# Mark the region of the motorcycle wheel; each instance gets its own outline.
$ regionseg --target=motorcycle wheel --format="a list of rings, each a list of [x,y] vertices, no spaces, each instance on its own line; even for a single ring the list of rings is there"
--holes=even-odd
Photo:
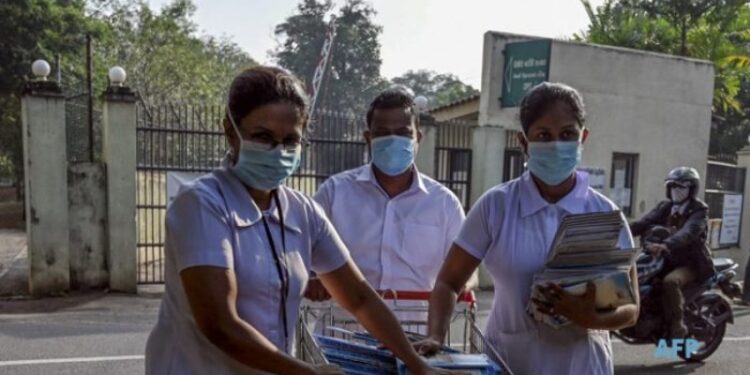
[[[697,323],[704,326],[703,329],[709,330],[710,334],[701,338],[697,337],[693,331],[695,323],[689,325],[689,329],[688,338],[692,338],[698,340],[701,344],[700,348],[696,351],[692,353],[688,353],[686,349],[679,351],[678,356],[687,362],[702,362],[713,354],[718,348],[722,342],[726,331],[727,322],[723,321],[712,328],[701,322]],[[696,310],[699,316],[703,316],[707,318],[711,318],[720,314],[720,311],[714,311],[713,305],[699,305]]]

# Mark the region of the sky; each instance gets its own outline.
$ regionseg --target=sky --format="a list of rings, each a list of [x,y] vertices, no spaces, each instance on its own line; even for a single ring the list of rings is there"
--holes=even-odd
[[[490,30],[556,38],[569,37],[586,29],[589,22],[585,11],[579,0],[369,0],[377,12],[375,22],[383,27],[381,38],[382,75],[388,78],[398,76],[409,70],[427,69],[442,73],[452,73],[479,90],[481,80],[483,34]],[[194,20],[202,34],[227,37],[244,49],[257,61],[270,64],[274,61],[269,54],[279,43],[273,33],[274,27],[295,11],[298,0],[194,0],[197,10]],[[147,0],[153,8],[159,8],[171,0]],[[593,5],[600,5],[605,0],[590,0]],[[334,0],[334,4],[341,4],[344,0]]]

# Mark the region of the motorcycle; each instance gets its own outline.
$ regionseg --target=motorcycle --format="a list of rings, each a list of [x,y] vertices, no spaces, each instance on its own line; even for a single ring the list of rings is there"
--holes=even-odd
[[[731,281],[736,274],[735,269],[739,266],[730,258],[714,258],[713,262],[716,273],[705,282],[688,285],[683,290],[684,304],[684,322],[688,329],[687,339],[695,339],[699,344],[698,349],[689,353],[685,347],[677,352],[678,356],[688,362],[699,362],[705,360],[717,350],[725,335],[727,323],[735,323],[730,301],[722,293],[732,299],[740,287]],[[645,250],[650,243],[659,243],[671,234],[667,227],[656,226],[644,235],[642,239],[643,251],[636,260],[641,303],[638,321],[634,326],[613,332],[614,336],[626,343],[634,345],[647,344],[657,344],[663,339],[669,337],[668,324],[663,317],[657,277],[664,266],[664,259],[650,255]]]

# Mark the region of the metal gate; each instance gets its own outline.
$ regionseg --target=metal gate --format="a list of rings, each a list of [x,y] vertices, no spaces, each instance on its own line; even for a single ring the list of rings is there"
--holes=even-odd
[[[138,279],[139,284],[164,283],[164,240],[165,236],[164,219],[169,197],[168,189],[169,181],[192,177],[209,172],[219,166],[227,149],[222,123],[224,112],[224,105],[186,105],[168,104],[149,106],[139,103],[137,110],[137,244]],[[314,194],[320,184],[333,174],[362,165],[366,160],[366,146],[362,137],[365,121],[360,117],[321,109],[308,130],[309,146],[305,148],[300,167],[287,184],[309,195]]]
[[[466,211],[470,208],[471,186],[472,152],[471,148],[473,124],[459,121],[446,121],[437,123],[437,145],[435,149],[435,179],[453,191],[462,203]]]

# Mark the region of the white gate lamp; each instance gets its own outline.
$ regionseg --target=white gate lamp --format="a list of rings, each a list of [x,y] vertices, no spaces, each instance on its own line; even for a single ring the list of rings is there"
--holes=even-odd
[[[414,98],[414,103],[418,110],[418,111],[422,112],[426,110],[428,108],[429,100],[425,96],[421,95],[418,96]]]
[[[50,74],[51,70],[50,66],[48,62],[42,59],[38,59],[32,63],[31,69],[34,76],[37,81],[46,81],[49,74]]]
[[[115,66],[110,69],[108,73],[109,80],[111,85],[114,86],[122,87],[125,80],[126,80],[127,76],[126,72],[123,68],[119,66]]]

